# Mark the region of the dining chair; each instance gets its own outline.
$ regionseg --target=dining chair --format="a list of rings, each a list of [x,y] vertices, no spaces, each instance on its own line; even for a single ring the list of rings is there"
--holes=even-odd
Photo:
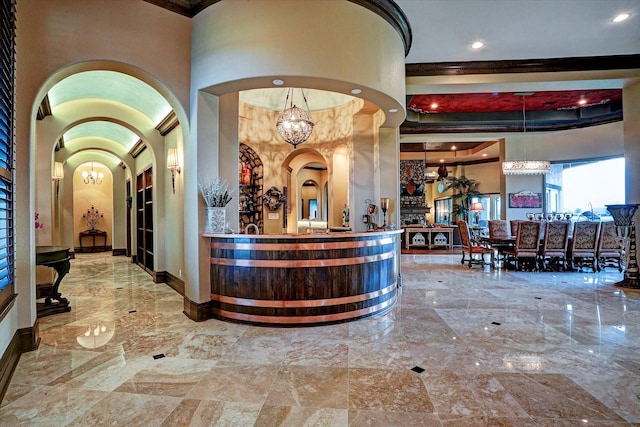
[[[571,265],[573,269],[580,269],[584,267],[591,267],[595,273],[597,269],[597,256],[600,222],[592,221],[577,221],[574,225],[571,248]]]
[[[506,220],[488,220],[489,239],[509,239],[509,231],[508,224]],[[509,249],[512,245],[508,244],[491,242],[490,247],[496,252],[498,261],[503,260],[503,254],[504,250]]]
[[[517,235],[518,225],[523,220],[510,220],[510,233],[512,237],[515,237]]]
[[[540,236],[540,232],[541,222],[537,221],[519,221],[517,228],[515,246],[504,251],[506,261],[513,263],[517,271],[523,267],[522,261],[533,270],[537,270],[537,264]]]
[[[539,263],[542,270],[548,270],[557,267],[561,267],[565,272],[567,269],[567,258],[570,224],[568,221],[546,221],[543,244],[540,253]]]
[[[469,269],[474,265],[489,265],[493,266],[494,258],[494,252],[491,248],[477,244],[472,240],[470,231],[467,222],[463,220],[457,222],[460,234],[462,247],[462,257],[461,264],[465,264],[465,260],[467,253],[469,257],[468,261]],[[486,254],[490,255],[490,263],[485,262],[485,256]]]
[[[597,265],[598,271],[600,271],[607,267],[617,267],[620,273],[622,272],[625,253],[623,244],[621,239],[617,234],[615,223],[612,221],[602,222],[601,224],[598,242],[597,259]]]

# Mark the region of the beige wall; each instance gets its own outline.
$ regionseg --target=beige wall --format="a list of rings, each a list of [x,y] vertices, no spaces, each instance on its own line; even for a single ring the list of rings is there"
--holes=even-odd
[[[35,118],[37,107],[45,93],[59,80],[75,72],[91,69],[107,69],[126,72],[144,80],[155,88],[169,100],[182,122],[187,123],[185,112],[189,109],[189,91],[191,20],[148,3],[123,0],[113,0],[106,2],[99,0],[46,2],[35,0],[21,0],[17,6],[17,19],[16,98],[21,101],[16,104],[16,180],[23,189],[31,189],[29,196],[16,199],[16,210],[30,218],[36,209],[48,210],[51,219],[51,205],[50,163],[54,139],[39,140]],[[34,249],[35,238],[32,221],[16,222],[16,289],[19,296],[15,309],[17,317],[16,324],[20,327],[30,327],[35,320]],[[63,206],[62,227],[69,231],[60,235],[63,244],[73,244],[65,236],[73,237],[73,226],[64,216],[74,217],[70,205]],[[65,183],[65,200],[72,200],[71,183]],[[123,199],[124,181],[116,193],[118,199]],[[55,122],[59,118],[49,117],[44,121]],[[36,187],[44,192],[36,197]],[[126,6],[127,14],[121,13]],[[41,159],[50,159],[43,164]],[[144,32],[139,32],[142,24]]]
[[[74,192],[73,197],[74,241],[74,247],[80,247],[79,232],[88,230],[89,226],[83,218],[83,214],[90,210],[92,206],[102,214],[104,218],[99,221],[95,228],[107,232],[107,246],[112,245],[113,237],[113,178],[110,169],[99,163],[93,162],[93,168],[96,173],[104,173],[104,178],[102,184],[85,184],[83,181],[82,172],[86,170],[90,170],[90,164],[84,164],[77,168],[73,175]],[[87,246],[92,244],[91,239],[84,238],[83,245]],[[96,242],[97,246],[102,244],[100,238]]]

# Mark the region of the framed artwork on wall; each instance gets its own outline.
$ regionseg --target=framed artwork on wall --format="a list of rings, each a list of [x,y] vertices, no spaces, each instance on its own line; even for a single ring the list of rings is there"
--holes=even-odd
[[[518,193],[509,193],[509,208],[542,208],[542,193],[536,193],[528,191],[522,191]]]

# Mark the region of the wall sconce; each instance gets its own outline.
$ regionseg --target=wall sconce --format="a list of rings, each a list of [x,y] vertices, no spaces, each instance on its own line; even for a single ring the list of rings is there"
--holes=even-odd
[[[171,172],[172,186],[173,194],[175,194],[175,174],[181,172],[180,165],[179,167],[177,148],[169,148],[167,154],[167,167]]]
[[[56,189],[56,199],[60,198],[59,197],[59,192],[60,180],[64,178],[64,174],[63,163],[61,162],[56,162],[58,161],[54,162],[54,168],[52,176],[52,180],[55,181]]]

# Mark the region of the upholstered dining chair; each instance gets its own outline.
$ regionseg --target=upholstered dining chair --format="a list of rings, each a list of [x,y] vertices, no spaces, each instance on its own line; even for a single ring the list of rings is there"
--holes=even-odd
[[[597,259],[597,268],[599,272],[606,267],[617,267],[620,272],[622,272],[625,253],[622,241],[617,234],[615,223],[613,221],[601,222],[600,231],[598,242]]]
[[[522,221],[518,223],[515,245],[513,248],[505,250],[504,254],[507,261],[513,263],[517,270],[521,269],[523,261],[528,261],[527,265],[533,270],[537,270],[537,262],[540,238],[540,232],[541,222],[535,221]]]
[[[471,238],[471,234],[467,223],[463,220],[459,220],[457,223],[460,234],[462,247],[462,257],[461,264],[465,264],[465,260],[467,253],[469,257],[468,261],[469,269],[474,265],[489,265],[493,266],[494,258],[494,252],[491,248],[475,244]],[[490,261],[488,264],[485,260],[485,255],[490,255]]]
[[[565,272],[567,269],[567,257],[570,228],[570,222],[566,221],[546,221],[545,226],[544,238],[540,256],[540,269],[547,270],[555,266],[561,267]]]
[[[591,267],[595,273],[597,269],[597,253],[600,222],[592,221],[577,221],[574,225],[571,248],[571,265],[573,269],[580,269],[583,267]]]
[[[509,225],[510,223],[510,233],[512,237],[515,237],[517,235],[518,225],[523,220],[510,220]]]
[[[509,239],[509,231],[508,224],[506,220],[488,220],[489,239]],[[504,250],[508,249],[513,245],[491,242],[490,247],[496,251],[498,261],[502,259]]]

